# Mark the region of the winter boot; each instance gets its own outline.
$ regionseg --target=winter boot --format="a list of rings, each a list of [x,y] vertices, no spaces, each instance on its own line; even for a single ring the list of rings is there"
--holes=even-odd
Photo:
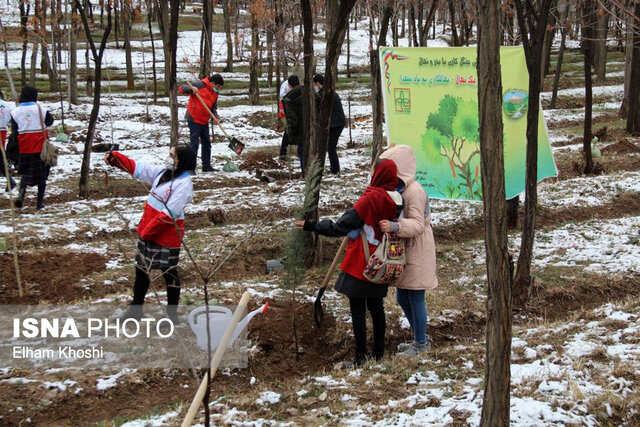
[[[128,308],[119,319],[121,323],[122,322],[126,321],[124,320],[131,319],[140,320],[144,315],[143,309],[142,305],[137,305],[131,304]]]
[[[409,342],[401,343],[397,346],[397,348],[398,352],[402,352],[408,350],[406,349],[410,348],[413,343],[413,341],[407,341]]]
[[[45,183],[38,185],[37,202],[36,210],[40,210],[44,208],[43,200],[46,187]]]
[[[178,306],[176,305],[168,305],[166,310],[167,312],[168,317],[172,322],[173,323],[175,327],[176,326],[180,323],[180,319],[178,313]]]
[[[20,184],[18,196],[16,200],[14,202],[14,206],[19,209],[22,208],[23,204],[23,200],[26,192],[27,186],[21,182]]]
[[[430,340],[422,344],[418,344],[420,343],[413,342],[410,347],[405,350],[398,353],[397,355],[401,357],[415,357],[430,350],[431,346]]]
[[[5,192],[10,192],[16,185],[16,181],[12,178],[14,177],[10,177],[10,181],[7,184],[7,188],[6,186]]]

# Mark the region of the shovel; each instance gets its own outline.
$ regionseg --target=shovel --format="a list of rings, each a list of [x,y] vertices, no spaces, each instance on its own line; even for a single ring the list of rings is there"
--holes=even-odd
[[[347,244],[349,238],[345,236],[342,241],[340,246],[326,275],[318,292],[313,308],[313,316],[316,326],[319,327],[323,317],[323,310],[321,302],[322,297],[325,291],[329,281]]]
[[[229,142],[228,147],[233,150],[236,154],[240,155],[246,145],[234,137],[230,137],[220,124],[218,119],[217,119],[201,97],[197,90],[192,84],[188,82],[188,84],[193,93],[202,104],[206,110],[218,125],[225,136]]]

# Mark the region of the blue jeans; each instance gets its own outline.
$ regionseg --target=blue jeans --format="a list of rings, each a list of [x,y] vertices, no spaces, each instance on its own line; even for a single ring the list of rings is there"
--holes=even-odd
[[[427,342],[427,336],[426,332],[427,324],[427,314],[425,300],[425,290],[413,290],[401,289],[397,288],[397,300],[409,322],[414,334],[414,341],[420,344],[423,344]]]
[[[202,125],[188,120],[188,125],[190,133],[190,145],[197,158],[199,146],[202,145],[202,151],[201,156],[203,169],[211,168],[211,144],[208,124]]]

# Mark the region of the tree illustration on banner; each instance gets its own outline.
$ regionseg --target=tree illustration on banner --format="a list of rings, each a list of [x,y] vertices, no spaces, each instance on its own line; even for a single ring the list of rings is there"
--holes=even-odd
[[[450,179],[444,184],[437,182],[437,191],[447,198],[477,200],[482,200],[482,192],[481,179],[479,171],[479,161],[478,106],[476,100],[467,100],[449,95],[445,95],[438,104],[438,110],[429,114],[426,123],[426,129],[422,136],[422,148],[424,153],[430,161],[439,164],[446,159],[449,164],[451,175]]]

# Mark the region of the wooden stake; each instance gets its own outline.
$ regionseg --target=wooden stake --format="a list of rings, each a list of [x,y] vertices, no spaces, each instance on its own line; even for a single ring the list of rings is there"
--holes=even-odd
[[[242,296],[238,305],[212,359],[210,368],[211,372],[211,378],[213,378],[226,350],[227,345],[231,338],[239,321],[246,310],[250,296],[249,292],[245,291]],[[181,425],[183,427],[191,426],[194,419],[198,412],[201,403],[206,392],[208,381],[208,376],[206,373],[200,385],[185,417]],[[207,319],[208,322],[208,314]]]

